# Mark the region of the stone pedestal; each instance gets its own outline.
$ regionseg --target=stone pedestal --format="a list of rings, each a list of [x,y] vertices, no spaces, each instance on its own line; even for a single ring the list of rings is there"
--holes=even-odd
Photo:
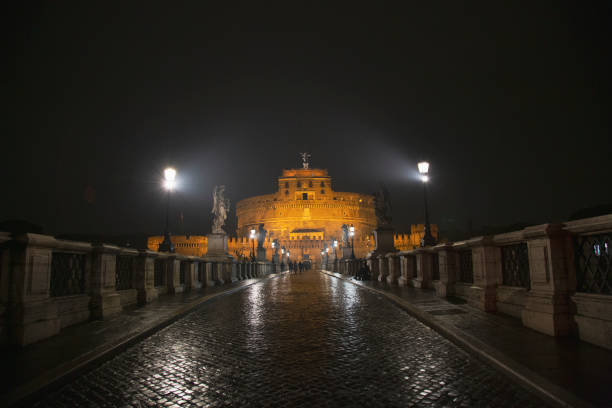
[[[11,328],[9,341],[13,344],[24,345],[55,335],[60,332],[60,323],[57,303],[50,299],[49,289],[52,257],[51,247],[56,245],[56,238],[35,234],[23,234],[17,238],[18,245],[12,253],[13,265],[11,272],[12,278],[11,292],[12,296],[9,306],[12,310],[13,317],[10,323]]]
[[[415,255],[409,255],[404,253],[400,253],[400,265],[401,275],[398,280],[398,284],[401,286],[408,286],[412,284],[412,280],[416,277],[416,268]]]
[[[256,249],[257,253],[256,258],[257,256],[257,261],[264,262],[267,260],[266,257],[266,249],[264,248],[257,247]]]
[[[120,313],[122,309],[120,296],[115,289],[116,259],[119,252],[119,248],[114,246],[101,244],[94,247],[91,280],[91,298],[90,302],[92,317],[99,319],[104,319],[116,314]]]
[[[228,239],[226,234],[222,233],[212,233],[207,235],[207,256],[228,256]]]
[[[378,228],[373,231],[375,240],[375,247],[374,251],[378,254],[386,254],[391,252],[395,252],[394,241],[394,230],[390,228]]]
[[[384,282],[386,281],[389,274],[389,266],[388,261],[386,257],[386,255],[380,254],[378,257],[378,264],[379,262],[378,269],[379,273],[378,274],[378,281],[380,282]]]
[[[371,253],[367,256],[366,260],[368,267],[370,270],[371,280],[376,280],[378,279],[379,271],[379,264],[378,257],[375,253]]]
[[[568,260],[566,248],[571,247],[570,235],[562,230],[562,225],[545,224],[537,226],[529,227],[524,230],[524,238],[528,240],[531,288],[527,293],[526,303],[522,312],[522,321],[525,326],[552,336],[561,336],[569,334],[571,326],[570,319],[568,285],[568,274],[570,261]]]
[[[386,279],[388,284],[397,284],[400,276],[400,259],[399,255],[395,253],[385,255],[388,265],[388,274]]]
[[[352,254],[352,251],[350,247],[343,247],[341,248],[342,254],[342,259],[350,259]]]
[[[432,287],[432,254],[423,250],[416,250],[416,277],[412,281],[413,286],[416,288],[428,289]]]
[[[459,261],[457,253],[451,249],[451,245],[443,244],[435,247],[438,257],[440,280],[434,283],[436,294],[440,297],[444,297],[455,294],[455,287],[456,277],[458,273]]]
[[[470,288],[471,293],[467,300],[472,305],[482,310],[490,312],[497,311],[496,299],[497,295],[496,289],[501,275],[501,251],[499,247],[493,246],[491,239],[488,237],[480,237],[466,242],[472,249],[472,254],[474,277],[474,283]]]
[[[142,305],[150,302],[158,298],[157,290],[154,286],[154,264],[157,253],[152,251],[145,250],[141,250],[139,256],[136,260],[136,280],[137,298],[138,304]]]

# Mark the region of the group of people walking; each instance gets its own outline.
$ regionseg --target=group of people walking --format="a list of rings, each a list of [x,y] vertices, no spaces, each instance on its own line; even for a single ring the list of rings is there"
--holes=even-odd
[[[288,263],[289,271],[292,272],[301,272],[305,270],[311,269],[311,262],[293,261]]]

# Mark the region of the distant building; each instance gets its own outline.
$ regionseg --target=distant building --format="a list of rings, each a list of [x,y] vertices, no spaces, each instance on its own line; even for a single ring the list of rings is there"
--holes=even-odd
[[[338,192],[333,190],[332,179],[324,169],[311,169],[306,160],[303,168],[283,170],[274,193],[252,197],[239,201],[236,206],[237,224],[237,238],[231,238],[228,243],[228,249],[231,255],[249,256],[252,250],[253,244],[248,238],[251,229],[257,229],[261,223],[268,232],[264,247],[271,248],[271,243],[274,239],[291,252],[291,259],[318,259],[323,248],[330,245],[335,240],[342,246],[342,224],[355,226],[354,249],[356,257],[363,257],[374,248],[374,240],[372,232],[377,226],[373,195],[349,192]],[[201,256],[206,253],[206,236],[173,236],[172,240],[178,253]],[[425,228],[421,225],[412,225],[410,234],[395,234],[395,247],[403,251],[419,246]],[[162,236],[149,237],[149,248],[155,251],[163,240]],[[432,225],[432,234],[437,238],[438,230],[436,225]],[[271,258],[273,250],[267,249],[267,255]]]

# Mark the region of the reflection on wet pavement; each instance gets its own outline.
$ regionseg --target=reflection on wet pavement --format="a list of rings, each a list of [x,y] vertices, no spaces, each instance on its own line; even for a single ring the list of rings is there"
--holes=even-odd
[[[474,359],[381,297],[348,283],[313,271],[261,282],[242,291],[212,301],[59,390],[39,401],[38,406],[270,406],[506,406],[511,407],[544,406],[541,401],[488,366]]]

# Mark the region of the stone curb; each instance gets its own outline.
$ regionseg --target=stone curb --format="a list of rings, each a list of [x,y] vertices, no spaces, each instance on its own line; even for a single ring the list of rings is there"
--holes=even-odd
[[[594,408],[595,406],[562,388],[507,356],[493,347],[451,325],[441,322],[429,313],[425,312],[398,296],[379,289],[373,288],[339,274],[321,270],[325,274],[345,281],[370,291],[384,296],[402,308],[418,320],[436,331],[441,335],[479,359],[493,366],[524,386],[532,390],[548,402],[559,407],[586,408]]]
[[[107,343],[96,348],[78,357],[42,374],[30,381],[1,396],[0,406],[13,407],[29,406],[32,401],[43,392],[47,392],[58,388],[79,375],[96,367],[109,360],[131,346],[161,330],[188,314],[198,306],[211,300],[237,292],[268,279],[272,279],[282,276],[287,271],[279,273],[272,273],[262,278],[250,278],[258,280],[249,283],[230,288],[226,290],[201,297],[179,308],[166,319],[152,324],[141,331]]]

